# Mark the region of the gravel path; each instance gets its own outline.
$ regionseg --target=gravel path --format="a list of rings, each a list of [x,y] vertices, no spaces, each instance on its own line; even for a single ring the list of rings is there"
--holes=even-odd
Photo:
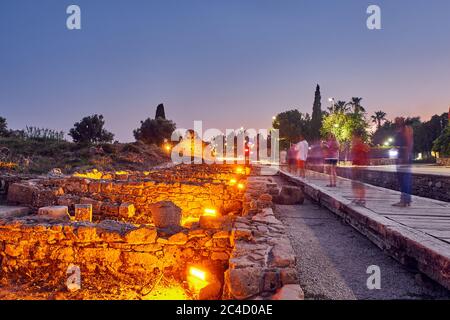
[[[299,280],[304,291],[306,299],[450,299],[450,292],[424,276],[406,268],[383,252],[365,237],[343,222],[327,209],[319,207],[310,201],[305,201],[305,205],[291,206],[276,205],[275,215],[285,224],[297,257]],[[366,283],[369,276],[366,272],[370,265],[379,265],[381,272],[381,289],[368,290]],[[285,182],[280,178],[276,181],[280,184]]]

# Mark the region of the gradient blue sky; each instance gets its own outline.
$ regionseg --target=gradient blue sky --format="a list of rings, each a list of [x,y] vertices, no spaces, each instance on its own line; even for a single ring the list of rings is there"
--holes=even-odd
[[[221,129],[241,127],[265,128],[270,126],[272,114],[296,107],[303,112],[311,112],[316,82],[322,86],[322,107],[328,106],[327,97],[346,100],[353,96],[364,97],[363,104],[370,113],[379,109],[386,110],[388,117],[420,115],[424,120],[436,113],[446,112],[450,103],[450,0],[398,0],[392,1],[338,0],[145,0],[0,0],[0,116],[6,117],[11,128],[21,128],[31,125],[68,131],[74,122],[89,114],[101,113],[105,116],[108,128],[121,141],[133,141],[132,130],[138,126],[140,120],[154,115],[156,104],[164,102],[167,116],[181,127],[192,127],[194,120],[204,120],[204,127]],[[366,28],[366,9],[369,4],[379,4],[382,10],[382,31],[371,31]],[[77,3],[82,9],[82,31],[66,30],[66,7]]]

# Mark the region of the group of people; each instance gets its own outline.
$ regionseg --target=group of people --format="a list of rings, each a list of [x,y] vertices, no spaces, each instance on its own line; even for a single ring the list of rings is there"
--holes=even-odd
[[[291,173],[296,174],[302,178],[306,178],[306,167],[308,159],[308,155],[310,147],[304,136],[300,135],[297,143],[291,145],[287,153],[287,157],[288,169]],[[329,135],[327,141],[322,141],[320,145],[321,151],[321,158],[323,158],[324,163],[329,170],[330,182],[328,187],[336,187],[336,167],[338,162],[339,148],[339,144],[333,135]]]
[[[401,193],[401,197],[399,202],[392,205],[398,207],[409,207],[411,203],[412,179],[411,169],[413,149],[413,132],[411,127],[406,124],[404,118],[396,118],[395,123],[397,128],[395,138],[394,138],[398,154],[396,159],[397,169],[397,178]],[[370,161],[369,159],[370,147],[365,141],[364,136],[364,131],[357,130],[353,133],[350,150],[350,156],[352,160],[352,189],[354,197],[353,203],[362,206],[366,205],[366,189],[364,183],[362,183],[363,177],[364,166],[369,165]],[[320,146],[320,156],[323,160],[324,168],[324,172],[328,174],[329,180],[327,187],[337,187],[337,180],[336,167],[339,160],[339,144],[334,136],[330,134],[325,141],[321,141]],[[308,159],[308,155],[310,147],[304,136],[300,135],[297,143],[292,144],[287,153],[288,171],[306,179],[306,167]]]

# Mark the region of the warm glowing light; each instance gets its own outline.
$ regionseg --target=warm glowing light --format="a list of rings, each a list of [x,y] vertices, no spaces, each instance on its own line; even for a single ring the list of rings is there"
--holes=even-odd
[[[237,180],[235,179],[231,179],[230,182],[231,185],[233,185],[237,183]]]
[[[116,171],[115,174],[118,175],[125,175],[129,173],[125,171],[124,171]]]
[[[204,271],[197,267],[189,267],[187,279],[189,284],[190,289],[195,291],[197,292],[208,285],[209,284],[206,280],[206,275],[207,277],[206,271]]]
[[[201,270],[198,268],[194,267],[190,267],[189,272],[189,274],[201,280],[205,281],[206,279],[206,272]]]
[[[182,218],[181,225],[184,227],[188,227],[193,224],[199,222],[199,218],[198,217],[194,217],[188,216]]]
[[[204,214],[202,215],[207,216],[216,216],[217,212],[216,209],[210,208],[205,208],[204,210]]]
[[[242,189],[241,190],[245,188],[244,184],[240,183],[238,185],[238,189]]]
[[[238,167],[236,170],[236,173],[241,174],[242,174],[244,170],[243,169],[242,167]]]
[[[168,145],[166,145],[165,148],[168,152],[169,151],[171,150],[171,147]]]

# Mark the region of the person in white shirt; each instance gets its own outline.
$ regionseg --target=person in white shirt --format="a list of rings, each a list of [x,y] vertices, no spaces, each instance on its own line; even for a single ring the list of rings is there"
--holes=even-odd
[[[306,169],[305,171],[306,166],[306,162],[308,154],[309,146],[308,142],[305,139],[303,135],[300,135],[300,141],[296,144],[297,156],[297,173],[300,177],[305,178],[306,174]]]

